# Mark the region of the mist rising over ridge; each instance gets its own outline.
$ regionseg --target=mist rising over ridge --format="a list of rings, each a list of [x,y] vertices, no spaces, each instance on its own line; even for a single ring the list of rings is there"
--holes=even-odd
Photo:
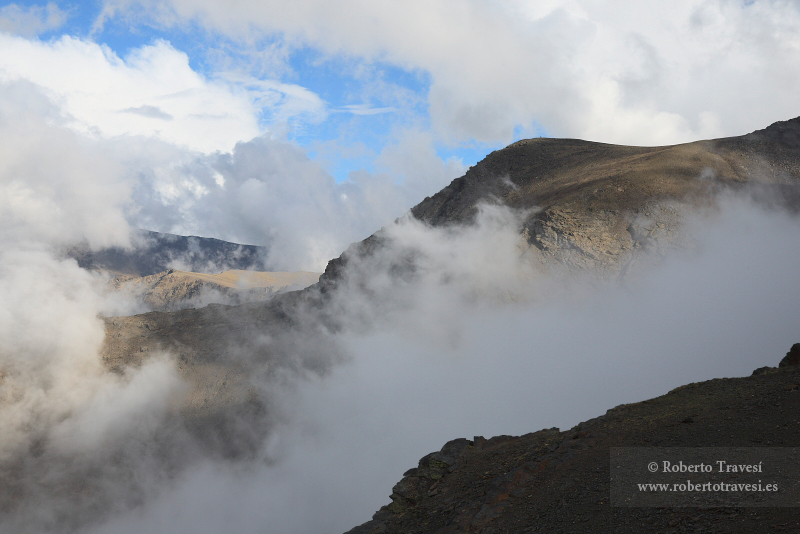
[[[4,437],[0,467],[5,479],[1,517],[19,532],[122,532],[142,530],[214,531],[340,531],[364,520],[385,501],[399,474],[422,455],[459,433],[510,433],[578,422],[606,404],[639,400],[656,388],[669,389],[689,379],[753,370],[754,346],[783,347],[794,333],[798,226],[791,202],[800,178],[799,118],[747,136],[657,148],[624,147],[571,140],[533,139],[493,153],[439,193],[421,202],[406,216],[331,261],[319,284],[260,303],[106,318],[99,324],[87,318],[89,336],[76,352],[32,366],[22,359],[3,362],[3,424],[16,431]],[[234,517],[229,523],[211,518],[211,501]],[[43,370],[57,387],[34,378]],[[22,350],[47,352],[32,342]],[[80,396],[69,393],[76,383],[82,387]],[[86,273],[74,275],[88,287]]]

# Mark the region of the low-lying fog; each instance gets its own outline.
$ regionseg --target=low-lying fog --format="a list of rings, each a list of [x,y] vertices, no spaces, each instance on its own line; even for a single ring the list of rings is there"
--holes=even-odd
[[[274,425],[255,460],[223,460],[198,452],[172,409],[186,391],[168,354],[122,377],[105,372],[97,354],[104,332],[97,314],[120,304],[104,301],[103,280],[79,269],[72,260],[57,259],[46,247],[8,239],[0,256],[0,462],[4,486],[0,520],[5,532],[170,533],[341,533],[366,520],[389,499],[392,485],[423,456],[453,438],[525,433],[555,426],[565,429],[616,406],[660,395],[682,384],[719,377],[744,376],[764,365],[776,365],[791,344],[800,341],[798,296],[800,292],[800,222],[793,216],[725,195],[716,210],[687,219],[684,228],[693,246],[675,251],[633,276],[609,281],[559,272],[540,273],[521,260],[516,215],[500,208],[485,208],[476,227],[444,231],[406,219],[386,229],[393,245],[378,258],[350,266],[358,283],[344,285],[331,304],[345,328],[325,337],[337,362],[327,374],[276,373],[262,388],[271,395]],[[396,259],[411,250],[418,270],[398,282],[380,270],[386,256]]]

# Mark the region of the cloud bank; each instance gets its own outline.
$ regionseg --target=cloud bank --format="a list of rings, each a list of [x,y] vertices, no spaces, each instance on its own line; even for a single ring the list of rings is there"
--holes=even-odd
[[[363,521],[388,500],[389,489],[416,460],[454,437],[522,433],[554,426],[567,428],[618,404],[646,399],[684,383],[723,376],[742,376],[763,365],[774,364],[796,339],[798,280],[794,271],[800,249],[797,217],[735,197],[721,197],[719,210],[686,222],[697,246],[661,259],[652,270],[615,282],[552,272],[545,276],[520,258],[519,214],[495,207],[485,207],[473,228],[432,229],[408,217],[388,226],[376,255],[349,264],[342,286],[324,308],[307,310],[294,348],[266,370],[249,373],[251,385],[268,399],[268,411],[242,422],[244,432],[263,424],[268,433],[247,456],[222,455],[181,423],[175,408],[185,391],[169,357],[119,376],[100,374],[96,353],[102,332],[93,313],[101,307],[90,277],[71,264],[40,258],[53,272],[36,271],[50,283],[33,285],[48,295],[65,295],[43,317],[35,304],[44,300],[19,278],[37,261],[23,257],[16,275],[2,277],[21,294],[5,299],[21,318],[53,334],[38,337],[7,322],[4,355],[13,347],[33,366],[41,353],[35,376],[12,366],[0,385],[7,399],[2,416],[38,423],[2,438],[7,457],[24,458],[23,470],[15,472],[24,503],[5,512],[4,520],[19,532],[90,532],[94,534],[149,531],[342,532]],[[332,357],[333,365],[300,369],[291,363],[308,351]],[[61,332],[46,328],[64,312],[73,317]],[[81,479],[85,490],[61,495],[57,489]],[[233,365],[253,366],[248,355],[230,351]]]
[[[240,2],[230,6],[206,0],[107,0],[100,21],[123,17],[164,28],[180,27],[190,21],[234,40],[276,40],[291,48],[314,47],[328,60],[344,55],[359,64],[386,63],[410,72],[421,71],[431,75],[427,101],[431,126],[437,137],[457,142],[476,140],[492,143],[508,143],[517,128],[532,135],[541,127],[550,135],[638,145],[672,144],[702,138],[743,134],[766,124],[799,114],[793,94],[798,81],[800,11],[796,2],[769,0],[746,2],[719,0],[687,0],[660,5],[629,1],[609,3],[574,0],[491,2],[482,0],[391,3],[353,0],[333,6],[324,2],[306,0],[290,3]]]

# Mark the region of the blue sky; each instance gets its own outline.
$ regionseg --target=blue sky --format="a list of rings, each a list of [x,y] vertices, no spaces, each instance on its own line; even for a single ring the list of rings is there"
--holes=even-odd
[[[280,268],[318,269],[352,242],[362,239],[461,175],[489,152],[521,138],[540,136],[566,137],[633,145],[662,145],[745,133],[800,114],[795,90],[800,84],[800,5],[782,0],[680,0],[672,3],[580,0],[489,0],[327,1],[105,0],[90,3],[22,2],[0,5],[0,109],[7,109],[8,136],[19,138],[12,121],[42,132],[30,139],[29,153],[46,154],[51,168],[34,170],[18,165],[3,178],[9,183],[27,182],[32,196],[64,185],[53,181],[59,170],[76,164],[53,156],[52,135],[106,157],[114,171],[94,178],[121,190],[115,209],[127,226],[272,246]],[[69,229],[68,236],[104,235],[107,242],[127,230],[75,214],[85,225]],[[94,182],[72,185],[89,191],[100,186]],[[62,213],[72,213],[75,205],[60,205]],[[94,176],[88,171],[75,168],[76,176]]]
[[[372,172],[382,170],[373,163],[383,147],[391,143],[395,129],[407,127],[430,130],[425,97],[430,87],[430,75],[424,69],[407,69],[378,60],[365,63],[344,54],[327,55],[309,46],[288,47],[281,66],[265,65],[254,56],[285,45],[278,36],[267,36],[245,45],[225,36],[203,28],[191,21],[175,26],[164,26],[149,20],[132,20],[127,17],[111,17],[97,25],[103,6],[103,2],[53,2],[65,15],[64,25],[41,32],[38,39],[49,41],[68,35],[107,46],[122,59],[133,51],[161,39],[187,55],[191,69],[210,78],[214,77],[222,62],[262,79],[277,79],[301,86],[318,95],[324,103],[327,113],[323,120],[307,121],[291,119],[275,128],[289,140],[308,149],[309,155],[323,163],[338,182],[345,181],[351,171],[362,169]],[[456,159],[466,166],[473,165],[490,151],[502,147],[504,142],[480,142],[467,139],[454,142],[436,141],[433,147],[439,159]],[[388,86],[402,96],[365,90],[365,78]],[[263,110],[258,116],[260,125],[266,130],[273,126],[271,110]],[[353,148],[353,154],[325,149],[324,144],[331,142]],[[14,2],[22,8],[35,9],[44,6],[38,2]],[[527,132],[517,127],[514,141]],[[536,135],[545,135],[544,129],[535,129]]]

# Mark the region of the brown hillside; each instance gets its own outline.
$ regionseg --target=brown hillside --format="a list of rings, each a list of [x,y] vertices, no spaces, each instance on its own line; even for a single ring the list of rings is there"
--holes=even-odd
[[[675,245],[681,222],[681,206],[695,207],[706,204],[723,188],[750,188],[754,196],[797,206],[800,199],[800,121],[798,117],[743,136],[662,147],[630,147],[577,140],[544,138],[523,140],[494,152],[432,197],[426,198],[410,211],[415,217],[433,226],[464,224],[473,220],[481,202],[499,203],[522,210],[531,210],[520,231],[530,247],[528,254],[533,263],[547,264],[553,261],[580,269],[592,268],[614,274],[621,272],[644,252],[660,252]],[[383,234],[379,233],[355,245],[329,265],[321,279],[323,288],[334,285],[349,257],[369,255],[380,245]]]

